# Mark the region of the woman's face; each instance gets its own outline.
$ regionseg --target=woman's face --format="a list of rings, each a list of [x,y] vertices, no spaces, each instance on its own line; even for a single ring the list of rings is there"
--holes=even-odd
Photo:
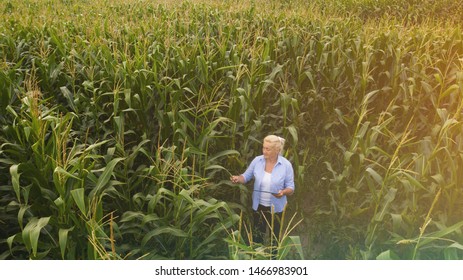
[[[263,155],[265,159],[275,159],[277,158],[279,153],[278,149],[271,144],[267,142],[264,142],[263,147]]]

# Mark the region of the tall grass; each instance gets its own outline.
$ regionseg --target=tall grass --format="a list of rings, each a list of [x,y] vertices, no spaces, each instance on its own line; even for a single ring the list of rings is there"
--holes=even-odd
[[[229,245],[229,259],[269,260],[296,259],[304,259],[304,252],[302,246],[301,241],[299,236],[292,235],[294,230],[303,220],[296,221],[296,214],[294,214],[287,223],[286,218],[287,213],[285,209],[282,213],[280,222],[281,226],[279,234],[279,237],[275,236],[273,229],[277,219],[276,215],[271,215],[271,220],[264,220],[268,227],[263,243],[258,243],[253,240],[253,232],[252,225],[243,216],[243,212],[241,212],[238,228],[228,234],[230,235],[226,240]]]
[[[461,35],[462,4],[457,1],[258,1],[137,1],[9,0],[0,5],[0,159],[0,231],[0,257],[9,259],[42,258],[54,259],[265,258],[276,243],[282,258],[359,259],[391,258],[414,259],[453,259],[462,257],[460,167],[462,163],[461,111],[463,107],[463,43]],[[228,182],[229,174],[241,173],[252,158],[261,152],[261,139],[269,133],[283,135],[289,143],[284,155],[292,161],[296,172],[296,194],[290,198],[286,216],[302,218],[279,242],[257,248],[243,240],[253,230],[246,222],[250,197],[249,186],[233,186]]]

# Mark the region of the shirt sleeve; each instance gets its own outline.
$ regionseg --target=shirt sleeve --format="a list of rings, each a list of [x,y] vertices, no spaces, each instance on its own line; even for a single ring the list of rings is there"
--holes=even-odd
[[[246,184],[248,182],[253,178],[254,174],[254,169],[255,167],[257,162],[257,158],[254,158],[254,159],[243,174],[241,174],[244,178]]]
[[[288,163],[285,177],[285,188],[289,188],[293,190],[293,192],[295,188],[294,179],[294,171],[292,166],[291,163]]]

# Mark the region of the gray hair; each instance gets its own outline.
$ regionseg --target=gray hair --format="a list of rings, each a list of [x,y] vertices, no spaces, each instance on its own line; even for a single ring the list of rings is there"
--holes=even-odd
[[[280,156],[283,152],[284,145],[286,140],[284,138],[274,135],[269,135],[264,138],[264,142],[270,143],[272,146],[273,147],[279,150]]]

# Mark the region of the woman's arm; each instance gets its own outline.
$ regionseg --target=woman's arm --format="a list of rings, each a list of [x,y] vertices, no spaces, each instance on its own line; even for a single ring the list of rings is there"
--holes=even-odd
[[[295,187],[294,180],[294,171],[291,164],[287,161],[285,176],[284,182],[284,186],[285,188],[280,190],[277,194],[273,194],[276,198],[280,198],[284,196],[289,196],[293,194],[294,192]]]
[[[257,156],[251,163],[243,174],[239,175],[235,175],[230,177],[230,181],[233,183],[245,184],[246,183],[252,178],[253,174],[254,168],[257,162]]]

